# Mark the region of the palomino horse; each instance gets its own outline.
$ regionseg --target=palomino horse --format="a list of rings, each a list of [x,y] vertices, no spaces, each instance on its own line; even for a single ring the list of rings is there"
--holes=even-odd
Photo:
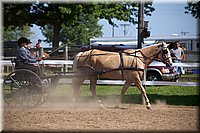
[[[119,101],[117,105],[121,102],[121,99],[124,95],[130,85],[134,83],[141,92],[145,100],[148,110],[151,106],[145,90],[142,84],[141,80],[143,76],[144,70],[153,60],[158,60],[162,61],[167,64],[172,64],[170,53],[167,47],[169,45],[164,42],[157,42],[156,44],[137,50],[133,50],[129,49],[122,52],[112,52],[97,50],[95,49],[84,52],[77,54],[74,60],[74,64],[73,91],[73,101],[76,102],[80,95],[80,87],[85,79],[90,79],[90,89],[94,97],[97,98],[101,106],[103,106],[100,99],[97,97],[96,90],[96,83],[98,78],[103,79],[122,79],[126,81],[122,88]]]

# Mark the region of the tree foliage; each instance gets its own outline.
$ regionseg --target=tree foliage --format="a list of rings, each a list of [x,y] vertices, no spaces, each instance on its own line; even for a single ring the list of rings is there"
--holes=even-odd
[[[41,27],[41,29],[45,30],[44,33],[48,39],[48,41],[52,41],[53,47],[59,47],[59,41],[61,40],[63,41],[70,40],[76,35],[81,36],[97,29],[97,32],[93,35],[101,35],[100,31],[101,27],[97,25],[97,20],[102,19],[107,19],[110,25],[115,25],[113,21],[114,18],[118,20],[127,21],[131,23],[136,24],[137,23],[138,3],[119,2],[111,3],[99,3],[96,2],[92,3],[37,3],[17,4],[3,3],[4,15],[4,24],[5,28],[11,25],[18,27],[28,24],[29,25],[35,24]],[[145,6],[145,11],[144,11],[146,15],[151,15],[151,13],[155,9],[152,7],[152,3],[146,3]],[[80,38],[79,42],[87,42],[82,39],[82,41]],[[92,22],[90,21],[95,21],[94,24],[88,24]],[[90,37],[92,36],[87,36]]]
[[[7,29],[4,29],[3,36],[3,41],[15,41],[20,37],[24,36],[29,37],[35,33],[31,32],[31,27],[29,26],[24,26],[19,28],[19,27],[10,26],[9,25]]]
[[[78,20],[75,22],[73,22],[77,24],[71,25],[61,25],[60,39],[64,44],[73,45],[85,45],[89,44],[89,39],[93,37],[98,37],[102,35],[101,28],[103,27],[99,25],[98,24],[99,19],[93,17],[92,15],[88,14],[83,14],[81,15],[80,15]],[[47,42],[51,43],[53,40],[53,27],[50,25],[46,25],[43,29],[42,27],[43,36],[44,34],[47,38]]]
[[[3,25],[5,29],[10,28],[11,28],[10,26],[15,29],[16,27],[21,28],[25,25],[27,25],[32,26],[32,25],[34,21],[31,17],[30,13],[30,9],[32,4],[22,4],[16,3],[18,4],[7,3],[3,3]]]
[[[187,13],[188,15],[188,13],[192,14],[192,16],[196,18],[200,18],[200,2],[198,1],[191,1],[189,2],[188,2],[187,6],[184,8],[186,9],[185,13]]]

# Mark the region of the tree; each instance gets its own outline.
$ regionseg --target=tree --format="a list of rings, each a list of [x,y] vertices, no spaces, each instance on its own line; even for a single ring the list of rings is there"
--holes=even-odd
[[[30,13],[31,5],[33,4],[21,4],[17,3],[19,4],[11,3],[3,3],[3,25],[5,29],[10,28],[9,25],[10,26],[12,26],[11,28],[15,29],[16,27],[21,28],[26,25],[28,26],[32,26],[32,25],[34,22],[35,21],[31,18]]]
[[[9,41],[15,41],[19,38],[23,36],[29,37],[35,33],[31,32],[31,30],[30,26],[25,26],[21,27],[23,28],[10,26],[6,29],[4,29],[3,36],[3,40],[4,42]]]
[[[135,24],[137,23],[137,19],[134,18],[138,16],[137,15],[138,3],[117,2],[113,3],[99,3],[93,2],[95,3],[78,3],[74,4],[64,3],[60,4],[56,3],[41,3],[19,4],[3,4],[4,12],[4,16],[6,16],[4,20],[4,26],[9,25],[13,25],[20,26],[25,24],[29,24],[30,25],[35,24],[39,26],[44,29],[48,26],[51,26],[53,29],[53,38],[52,36],[53,47],[59,47],[59,42],[61,38],[62,27],[63,25],[69,27],[75,27],[78,25],[80,25],[78,20],[80,19],[80,15],[85,14],[89,14],[93,15],[94,18],[99,19],[107,19],[110,24],[115,25],[112,20],[115,18],[119,20],[127,21],[132,23]],[[146,3],[145,6],[145,14],[148,15],[155,9],[151,7],[152,3]],[[14,23],[16,22],[14,21],[19,20],[19,22]]]
[[[192,16],[196,18],[200,18],[200,2],[198,1],[192,1],[188,2],[187,6],[184,8],[186,9],[185,13],[188,14],[188,13],[192,14]]]
[[[69,26],[63,25],[61,26],[60,41],[64,43],[64,44],[73,45],[85,45],[89,44],[89,39],[93,37],[98,37],[102,35],[102,34],[101,30],[102,26],[99,26],[98,23],[99,19],[93,17],[93,15],[89,14],[81,14],[79,17],[78,21],[74,23],[76,23],[76,25],[67,25]],[[51,25],[47,25],[42,30],[43,35],[47,38],[47,42],[52,42],[53,38],[53,28]]]

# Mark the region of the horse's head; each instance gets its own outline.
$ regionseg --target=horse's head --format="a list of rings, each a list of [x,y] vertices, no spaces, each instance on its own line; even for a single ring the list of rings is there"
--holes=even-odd
[[[158,47],[159,48],[159,52],[157,58],[168,66],[171,66],[172,64],[172,60],[170,52],[168,48],[168,45],[170,45],[164,42],[158,42],[157,48]]]

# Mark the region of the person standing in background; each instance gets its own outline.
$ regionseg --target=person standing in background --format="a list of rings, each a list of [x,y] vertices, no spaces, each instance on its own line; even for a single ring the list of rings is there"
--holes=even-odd
[[[172,56],[173,62],[176,63],[182,63],[182,62],[184,58],[184,52],[182,48],[180,47],[180,43],[179,42],[181,41],[175,41],[174,48],[171,49],[170,52]],[[184,72],[184,71],[182,66],[176,66],[177,73],[178,72],[180,75],[185,73]]]
[[[35,46],[36,50],[36,57],[42,57],[43,55],[43,51],[41,43],[43,41],[40,39],[38,39],[38,41]]]
[[[38,42],[37,42],[35,47],[38,48],[42,47],[41,46],[41,44],[42,40],[40,39],[38,39]]]

